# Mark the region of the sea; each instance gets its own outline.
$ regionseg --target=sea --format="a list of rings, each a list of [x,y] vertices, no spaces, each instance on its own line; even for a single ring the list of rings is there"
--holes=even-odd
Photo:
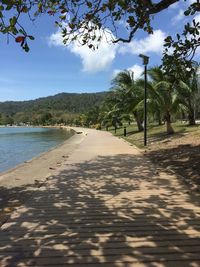
[[[28,127],[0,127],[0,173],[4,172],[18,165],[19,164],[29,160],[36,156],[53,148],[61,144],[73,135],[72,131],[67,131],[63,129],[55,128],[50,128]]]

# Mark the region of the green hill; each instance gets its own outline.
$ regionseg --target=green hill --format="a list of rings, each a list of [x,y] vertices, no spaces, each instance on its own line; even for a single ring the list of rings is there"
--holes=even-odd
[[[40,125],[50,125],[59,123],[70,124],[81,124],[83,119],[80,115],[89,112],[93,109],[96,110],[101,104],[104,100],[108,92],[101,92],[99,93],[84,93],[80,94],[72,93],[62,93],[55,95],[28,101],[12,101],[0,102],[0,125],[10,125],[14,124],[21,125],[25,124]]]
[[[84,93],[80,94],[72,93],[62,93],[51,96],[46,97],[28,101],[12,101],[0,102],[0,113],[8,115],[13,115],[19,112],[34,112],[40,110],[59,111],[63,111],[69,113],[84,113],[88,111],[91,107],[98,106],[101,104],[107,94],[106,92],[102,92],[98,93]]]

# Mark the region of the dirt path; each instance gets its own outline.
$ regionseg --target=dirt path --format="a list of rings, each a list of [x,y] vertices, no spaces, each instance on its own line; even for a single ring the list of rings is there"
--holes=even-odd
[[[17,211],[13,212],[10,219],[2,225],[0,232],[0,266],[72,266],[90,267],[151,266],[200,266],[200,215],[199,198],[189,194],[187,188],[178,181],[175,176],[162,172],[158,173],[154,165],[135,148],[121,139],[117,139],[108,133],[94,130],[87,130],[85,137],[71,152],[67,160],[58,166],[53,175],[49,177],[43,185],[34,190],[31,198],[19,207]],[[26,190],[25,186],[21,186],[21,190]]]

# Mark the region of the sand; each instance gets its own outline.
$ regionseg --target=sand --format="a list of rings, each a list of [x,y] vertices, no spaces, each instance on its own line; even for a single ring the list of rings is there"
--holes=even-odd
[[[66,161],[70,153],[76,148],[78,144],[80,144],[85,137],[86,136],[82,130],[79,130],[80,133],[77,133],[78,131],[70,138],[60,145],[52,149],[37,156],[30,160],[24,162],[24,163],[20,164],[13,168],[1,174],[0,175],[0,187],[12,188],[21,186],[30,185],[35,183],[42,182],[50,176],[54,174],[55,170]]]

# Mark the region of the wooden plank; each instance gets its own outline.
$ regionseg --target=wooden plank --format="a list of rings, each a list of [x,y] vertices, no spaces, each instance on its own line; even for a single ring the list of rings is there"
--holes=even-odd
[[[11,215],[11,219],[0,228],[0,267],[44,266],[99,267],[142,267],[146,266],[167,267],[177,267],[200,266],[200,211],[199,198],[194,199],[187,194],[185,189],[173,176],[161,175],[156,175],[149,163],[142,157],[127,155],[127,147],[123,155],[119,154],[119,150],[114,146],[115,152],[113,156],[93,154],[94,147],[86,148],[90,150],[87,162],[84,157],[88,150],[82,149],[82,161],[72,162],[65,167],[33,194],[31,198]]]
[[[70,266],[72,264],[78,266],[83,264],[87,264],[91,266],[90,264],[100,264],[104,267],[104,264],[110,264],[110,266],[115,266],[115,264],[121,263],[125,264],[126,263],[130,263],[134,264],[143,263],[147,266],[151,266],[151,263],[156,262],[163,263],[163,266],[165,266],[165,262],[169,262],[173,263],[178,261],[183,263],[186,262],[188,263],[193,261],[200,262],[200,257],[199,253],[189,253],[185,254],[184,259],[181,254],[171,253],[173,254],[160,254],[157,258],[150,255],[140,255],[136,256],[132,255],[107,256],[97,256],[93,255],[87,256],[67,256],[69,257],[64,256],[60,256],[52,255],[52,257],[30,257],[24,258],[20,260],[20,256],[16,257],[16,262],[15,258],[11,259],[5,257],[1,263],[1,267],[9,266],[9,261],[13,263],[14,267],[18,261],[18,267],[20,262],[25,264],[25,266],[53,266],[51,265],[57,266],[61,265],[66,264]]]

